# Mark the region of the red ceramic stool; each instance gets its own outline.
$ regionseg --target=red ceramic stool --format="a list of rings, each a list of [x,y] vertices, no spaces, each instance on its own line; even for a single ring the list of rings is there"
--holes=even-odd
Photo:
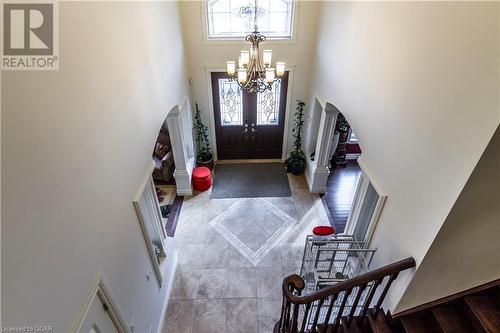
[[[205,191],[209,189],[211,187],[212,183],[211,174],[210,170],[206,167],[195,167],[192,174],[193,185],[194,189],[201,191]]]

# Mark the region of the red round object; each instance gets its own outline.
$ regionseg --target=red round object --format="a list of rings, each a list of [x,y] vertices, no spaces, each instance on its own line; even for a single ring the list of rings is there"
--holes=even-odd
[[[205,167],[197,167],[193,169],[193,171],[192,175],[194,179],[201,179],[205,180],[211,178],[211,173],[209,168]]]
[[[193,186],[196,190],[203,191],[207,190],[211,187],[212,183],[211,174],[210,170],[206,167],[196,167],[198,168],[194,168],[192,176],[193,182]]]
[[[194,188],[199,191],[205,191],[209,189],[211,187],[212,183],[210,179],[207,181],[195,181],[193,184]]]
[[[335,233],[335,229],[333,227],[329,226],[318,226],[313,229],[313,234],[317,236],[326,236],[331,235]]]

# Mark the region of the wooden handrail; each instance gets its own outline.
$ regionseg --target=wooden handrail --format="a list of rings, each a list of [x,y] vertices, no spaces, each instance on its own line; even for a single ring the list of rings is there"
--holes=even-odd
[[[410,257],[374,270],[324,288],[318,290],[306,295],[299,296],[292,293],[294,289],[297,290],[303,290],[305,283],[303,279],[299,275],[295,274],[286,277],[283,282],[282,286],[284,295],[291,303],[304,304],[310,303],[319,300],[346,290],[354,288],[404,270],[414,267],[416,264],[414,259]]]
[[[282,287],[283,293],[283,300],[280,320],[276,324],[274,332],[287,333],[293,333],[309,331],[316,332],[318,325],[332,324],[332,332],[336,333],[345,308],[347,308],[347,300],[352,293],[354,300],[348,307],[347,326],[351,323],[362,294],[370,283],[372,286],[370,292],[360,305],[360,315],[365,316],[375,294],[376,289],[380,286],[386,277],[388,277],[383,290],[375,303],[374,313],[378,312],[391,284],[397,277],[401,271],[414,267],[416,264],[414,259],[410,257],[349,279],[304,295],[301,294],[305,287],[305,281],[301,276],[294,274],[286,277],[283,281]],[[329,304],[321,324],[319,322],[319,310],[325,304]],[[335,315],[331,318],[334,301],[339,301],[340,305]],[[308,316],[315,302],[317,308],[311,321]],[[305,305],[303,314],[299,317],[300,305]],[[357,287],[357,291],[353,292]]]

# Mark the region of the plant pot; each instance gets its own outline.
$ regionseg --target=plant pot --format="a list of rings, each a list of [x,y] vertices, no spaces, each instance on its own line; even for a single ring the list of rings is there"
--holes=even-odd
[[[303,173],[305,169],[305,166],[296,164],[289,164],[288,166],[288,170],[294,175],[299,175]]]
[[[211,159],[207,160],[200,159],[199,156],[196,160],[196,163],[198,167],[199,167],[203,166],[208,168],[211,170],[215,169],[214,168],[214,160],[212,155]]]

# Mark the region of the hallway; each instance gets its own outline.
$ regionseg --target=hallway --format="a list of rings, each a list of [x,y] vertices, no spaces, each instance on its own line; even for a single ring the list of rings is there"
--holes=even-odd
[[[339,167],[332,169],[327,184],[327,191],[322,197],[322,201],[329,216],[330,224],[335,228],[337,233],[342,233],[345,228],[347,220],[351,211],[352,202],[361,171],[357,161],[349,160],[346,167]]]
[[[279,318],[282,297],[281,284],[284,277],[294,273],[299,273],[305,239],[314,226],[329,223],[318,195],[310,194],[303,176],[295,176],[287,174],[292,192],[292,197],[220,199],[210,199],[210,190],[185,199],[179,219],[179,223],[174,239],[178,253],[178,266],[172,288],[172,292],[166,315],[168,326],[164,328],[163,333],[220,333],[224,332],[259,333],[270,333],[275,323]]]

